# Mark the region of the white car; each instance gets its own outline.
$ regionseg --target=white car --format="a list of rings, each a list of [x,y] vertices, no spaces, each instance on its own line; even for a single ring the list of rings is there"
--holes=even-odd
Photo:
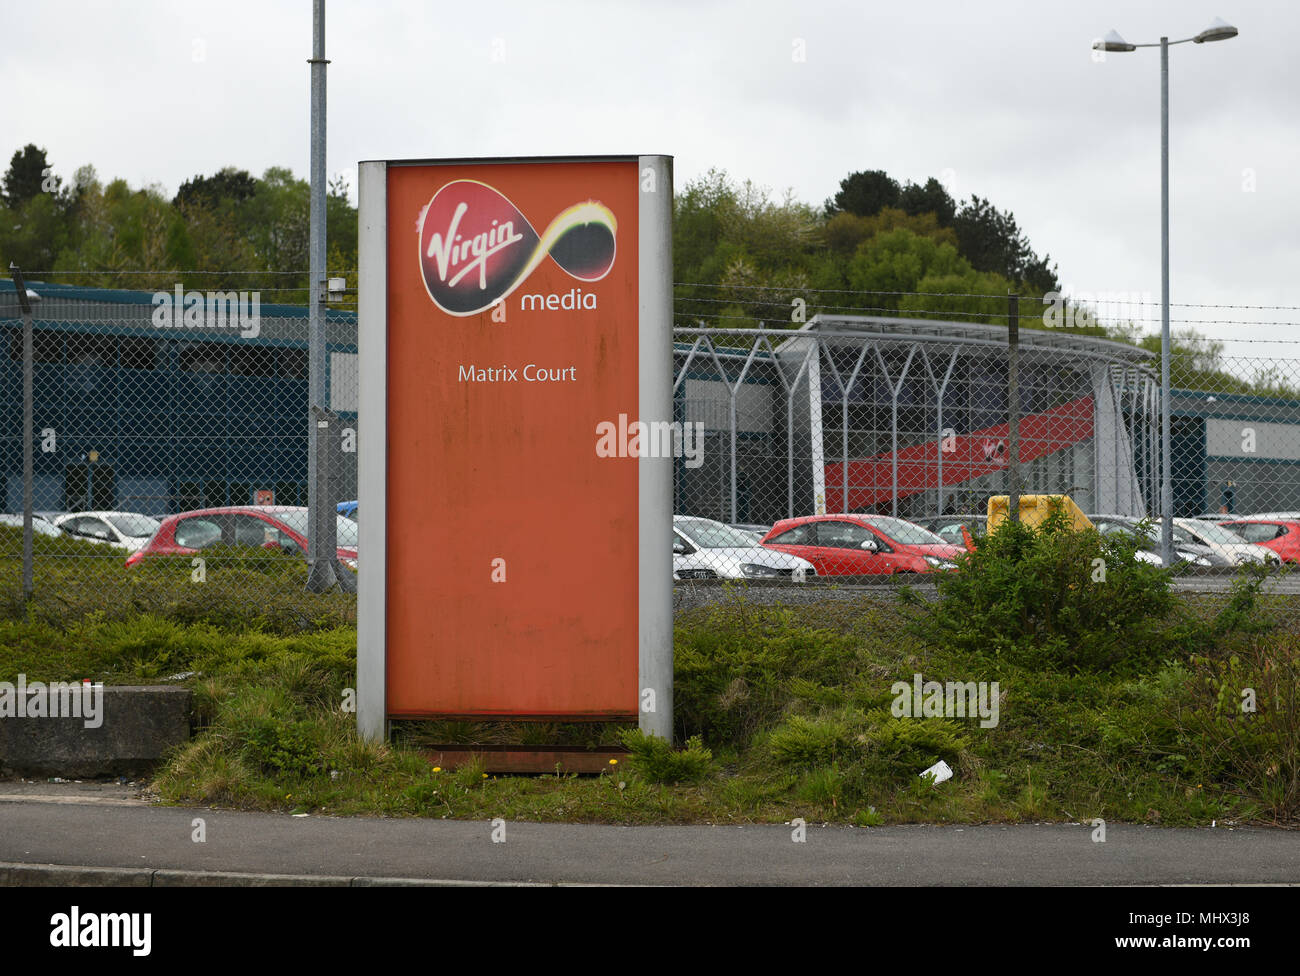
[[[1199,519],[1175,517],[1173,521],[1173,539],[1175,544],[1190,543],[1207,547],[1230,561],[1232,565],[1242,565],[1250,563],[1281,563],[1278,555],[1267,547],[1250,543],[1232,531],[1218,524]],[[1160,521],[1156,519],[1154,526],[1159,539]]]
[[[132,552],[141,549],[159,528],[160,520],[138,513],[108,511],[73,512],[56,518],[54,523],[57,528],[68,535],[89,541],[106,544]]]
[[[62,535],[53,524],[42,516],[33,514],[32,526],[34,534],[58,537]],[[0,514],[0,526],[5,527],[23,529],[23,514]]]
[[[700,517],[674,516],[673,533],[673,579],[784,579],[803,581],[817,576],[814,567],[807,560],[758,545],[749,534],[719,522]]]

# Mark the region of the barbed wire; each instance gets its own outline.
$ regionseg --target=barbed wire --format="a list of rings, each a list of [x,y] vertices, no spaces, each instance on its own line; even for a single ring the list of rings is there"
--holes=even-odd
[[[795,296],[811,294],[836,294],[983,299],[1007,300],[1012,293],[919,292],[921,291],[806,288],[796,286],[674,282],[674,287],[689,288],[710,288],[724,290],[764,291]],[[1237,309],[1283,311],[1300,311],[1300,306],[1278,305],[1227,304],[1170,302],[1170,307],[1218,309]],[[1080,303],[1089,305],[1106,304],[1161,307],[1161,301],[1145,301],[1137,299],[1120,299],[1107,297],[1091,299]],[[1050,305],[1050,300],[1034,295],[1025,296],[1015,292],[1023,301],[1041,301]],[[1075,295],[1063,293],[1061,297],[1068,301],[1078,301]],[[686,300],[691,300],[691,296],[681,296]]]
[[[728,291],[762,291],[803,295],[838,294],[880,296],[1005,300],[1010,297],[1008,293],[933,292],[903,290],[835,289],[771,285],[755,285],[691,282],[673,282],[674,288],[706,288]],[[34,281],[36,275],[78,276],[149,275],[258,276],[310,276],[310,270],[249,270],[160,269],[154,270],[36,270],[24,272],[25,277]],[[1300,306],[1229,303],[1171,302],[1170,308],[1237,309],[1260,311],[1300,311]],[[1080,303],[1089,305],[1106,304],[1160,307],[1162,302],[1101,297]],[[1211,320],[1181,320],[1182,321],[1202,321],[1208,324],[1275,324],[1267,321],[1257,323],[1246,320]],[[1051,301],[1034,295],[1020,295],[1020,299],[1031,302],[1041,300],[1048,305]],[[726,301],[679,295],[678,301]],[[1067,301],[1079,301],[1075,295],[1062,294]],[[326,272],[336,277],[340,275],[335,272]]]
[[[848,313],[858,312],[873,313],[889,312],[892,316],[904,318],[921,315],[979,317],[1002,320],[1010,320],[1010,313],[990,310],[980,311],[965,311],[954,309],[911,308],[897,309],[884,306],[854,305],[829,305],[818,303],[809,303],[809,309]],[[1170,318],[1171,323],[1185,326],[1208,325],[1242,325],[1295,326],[1300,324],[1293,321],[1269,320],[1199,319]],[[678,297],[674,303],[697,303],[724,307],[737,305],[733,300],[689,297]],[[1042,313],[1017,313],[1018,321],[1042,320]],[[1159,319],[1130,319],[1131,324],[1158,324]],[[1067,331],[1072,327],[1060,326],[1059,331]],[[1105,325],[1100,322],[1094,328],[1105,329]],[[1187,337],[1204,341],[1210,337],[1198,337]],[[968,296],[946,295],[945,297],[974,297]],[[1233,339],[1224,341],[1248,341]]]
[[[808,288],[695,282],[674,282],[674,288],[701,288],[719,291],[765,292],[782,296],[771,301],[783,303],[785,295],[814,298],[821,295],[885,296],[903,298],[934,298],[991,301],[1006,301],[1011,295],[1004,293],[988,293]],[[1010,311],[921,308],[896,309],[885,305],[851,304],[830,304],[809,300],[810,307],[827,313],[887,315],[904,318],[983,319],[1001,323],[1011,320]],[[30,282],[49,284],[38,276],[112,277],[117,276],[199,276],[203,277],[262,276],[310,276],[309,270],[231,270],[173,269],[149,270],[126,269],[122,270],[38,270],[25,273]],[[1221,318],[1170,318],[1171,325],[1193,328],[1211,326],[1253,326],[1298,327],[1300,322],[1292,320]],[[1300,311],[1300,306],[1251,304],[1170,302],[1170,308],[1272,311]],[[1174,337],[1180,342],[1224,342],[1250,344],[1293,344],[1300,340],[1185,334]],[[737,304],[737,299],[679,295],[673,301],[680,310],[698,305],[721,307]],[[310,281],[299,285],[275,285],[255,289],[260,293],[280,294],[310,292]],[[1110,299],[1082,304],[1110,304],[1120,306],[1159,307],[1159,302],[1136,299]],[[338,311],[355,311],[358,305],[356,297],[328,302],[326,307]],[[1156,327],[1162,319],[1144,316],[1128,318],[1126,323],[1141,327]],[[708,318],[748,321],[748,316],[720,316],[709,311]],[[1038,320],[1039,312],[1019,313],[1020,322]],[[1033,303],[1038,298],[1020,295],[1021,300]],[[692,314],[684,310],[675,312],[677,316]],[[1095,327],[1104,331],[1108,326],[1100,323]],[[1057,331],[1066,332],[1073,327],[1063,326]],[[125,290],[95,285],[106,290]]]
[[[56,275],[60,276],[73,275],[102,275],[106,276],[119,275],[168,275],[181,274],[204,275],[297,275],[310,276],[310,270],[294,271],[276,271],[266,270],[262,271],[242,270],[188,270],[161,269],[155,270],[36,270],[23,272],[25,278],[31,281],[35,275]],[[6,269],[0,267],[0,275]]]

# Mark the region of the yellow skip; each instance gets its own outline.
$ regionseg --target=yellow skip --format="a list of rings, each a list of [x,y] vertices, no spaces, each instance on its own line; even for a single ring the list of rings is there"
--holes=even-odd
[[[1019,500],[1019,520],[1027,526],[1035,528],[1042,525],[1055,510],[1062,510],[1073,530],[1092,529],[1092,523],[1068,495],[1020,495]],[[990,496],[988,503],[986,532],[992,533],[1009,516],[1009,495]]]

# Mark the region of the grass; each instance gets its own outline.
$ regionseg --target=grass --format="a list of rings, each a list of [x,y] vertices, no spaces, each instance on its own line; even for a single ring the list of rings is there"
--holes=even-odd
[[[1189,825],[1228,821],[1295,825],[1300,817],[1300,635],[1287,623],[1267,623],[1266,607],[1231,604],[1239,619],[1259,626],[1219,634],[1213,647],[1124,674],[1035,670],[925,641],[891,601],[876,594],[795,606],[769,606],[737,594],[723,603],[679,613],[675,630],[677,741],[690,747],[670,752],[619,725],[398,722],[393,743],[362,743],[342,702],[355,680],[355,603],[342,595],[309,595],[300,588],[299,565],[274,558],[256,566],[209,564],[207,583],[191,583],[187,565],[121,568],[121,561],[83,555],[40,568],[38,600],[0,605],[0,679],[178,683],[193,689],[197,735],[164,763],[153,784],[166,802],[292,812],[630,824],[783,822],[793,819],[863,825],[1088,820]],[[627,744],[633,755],[598,775],[494,776],[475,764],[452,772],[433,768],[419,750],[433,742]],[[919,673],[927,680],[997,681],[1002,696],[997,727],[981,729],[978,719],[892,717],[890,685]],[[1211,631],[1223,617],[1224,600],[1187,602],[1186,611]],[[933,787],[916,775],[940,758],[954,768],[954,779]],[[11,586],[12,559],[0,555],[0,585]],[[1240,712],[1244,688],[1254,689],[1258,711]],[[256,604],[246,597],[253,579],[262,581]],[[1272,611],[1279,621],[1290,607],[1276,598]]]

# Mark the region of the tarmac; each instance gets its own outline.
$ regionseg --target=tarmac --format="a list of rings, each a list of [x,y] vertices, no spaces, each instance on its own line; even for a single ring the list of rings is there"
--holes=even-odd
[[[463,886],[720,885],[909,886],[1132,885],[1300,885],[1300,831],[1221,824],[1191,828],[1106,824],[1103,841],[1091,820],[1063,824],[919,825],[860,828],[814,824],[645,826],[290,815],[157,805],[135,783],[0,783],[0,886]]]

